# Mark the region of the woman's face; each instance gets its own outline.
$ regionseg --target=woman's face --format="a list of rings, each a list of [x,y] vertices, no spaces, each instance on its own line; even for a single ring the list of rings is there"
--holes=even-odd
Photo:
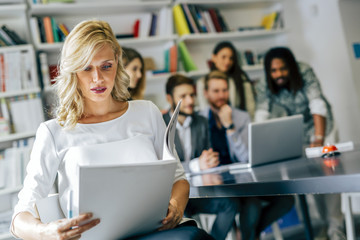
[[[227,73],[234,63],[234,58],[232,50],[229,48],[224,48],[217,52],[217,54],[213,54],[211,59],[212,61],[215,65],[216,69],[222,72]]]
[[[110,46],[106,45],[96,54],[89,65],[85,69],[81,71],[76,73],[79,81],[79,88],[80,88],[86,103],[97,102],[105,101],[111,99],[111,93],[114,86],[115,78],[117,70],[117,60],[114,55],[112,48]]]
[[[139,82],[142,77],[142,69],[143,67],[141,62],[139,58],[136,58],[134,59],[126,65],[125,70],[130,77],[130,88],[135,88]]]

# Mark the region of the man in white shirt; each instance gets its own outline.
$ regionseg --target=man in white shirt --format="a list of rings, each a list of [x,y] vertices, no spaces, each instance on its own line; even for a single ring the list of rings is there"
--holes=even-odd
[[[173,75],[168,80],[166,86],[167,100],[171,107],[169,111],[163,115],[166,124],[170,121],[171,115],[180,99],[182,99],[178,120],[176,127],[175,144],[178,155],[186,171],[191,172],[197,171],[213,167],[217,165],[219,160],[218,153],[209,148],[209,144],[207,120],[205,118],[194,113],[195,93],[194,83],[192,79],[186,77],[181,75]],[[189,216],[199,213],[207,213],[218,214],[212,227],[211,234],[215,239],[225,239],[234,222],[234,218],[239,208],[239,201],[235,199],[221,198],[217,199],[190,199],[184,213]]]

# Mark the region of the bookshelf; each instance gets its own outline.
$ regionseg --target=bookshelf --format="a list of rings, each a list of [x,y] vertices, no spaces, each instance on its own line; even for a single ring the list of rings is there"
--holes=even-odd
[[[193,5],[202,10],[206,10],[213,8],[218,10],[226,23],[228,27],[228,31],[202,32],[192,33],[189,26],[190,33],[181,35],[179,34],[175,41],[177,44],[183,42],[186,46],[190,55],[197,67],[196,71],[185,72],[181,65],[178,71],[196,80],[208,73],[207,60],[211,59],[212,50],[217,43],[221,41],[231,41],[240,53],[240,59],[243,64],[242,67],[248,74],[251,80],[255,81],[263,77],[263,69],[261,57],[270,47],[278,45],[287,45],[287,36],[289,31],[284,26],[278,25],[273,29],[259,29],[263,17],[267,14],[274,12],[284,12],[283,0],[224,0],[220,1],[216,0],[175,0],[171,6],[181,5],[186,19],[186,10],[183,5]],[[160,76],[151,76],[147,78],[148,82],[146,92],[150,99],[156,102],[160,109],[167,108],[165,93],[164,92],[166,79],[170,75],[162,75]],[[254,65],[247,64],[243,55],[245,51],[250,51],[254,53],[255,61]],[[186,20],[187,26],[191,25],[190,21]],[[282,14],[280,19],[284,20]],[[163,91],[159,93],[159,88]],[[175,27],[174,32],[177,32]]]
[[[35,115],[39,116],[38,123],[43,120],[43,112],[41,96],[41,89],[39,84],[36,60],[34,47],[31,40],[27,14],[27,3],[23,0],[0,0],[0,25],[1,29],[5,25],[7,29],[16,33],[24,42],[14,41],[14,36],[10,37],[13,42],[9,44],[1,44],[0,49],[0,109],[1,114],[0,143],[0,149],[2,158],[0,160],[0,224],[1,222],[0,240],[13,239],[5,226],[11,218],[11,214],[17,194],[21,188],[21,180],[24,175],[24,168],[19,166],[13,158],[5,159],[4,152],[21,143],[29,142],[34,136],[38,125],[35,122]],[[18,182],[14,182],[4,175],[19,177]],[[20,122],[29,125],[23,129],[14,124]],[[34,104],[35,100],[38,103]],[[33,123],[30,127],[30,122]]]

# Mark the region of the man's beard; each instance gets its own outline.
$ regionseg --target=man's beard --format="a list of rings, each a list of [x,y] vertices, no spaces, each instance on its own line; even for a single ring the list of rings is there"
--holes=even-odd
[[[179,115],[186,116],[184,117],[191,116],[192,116],[194,112],[193,112],[190,114],[183,112],[180,110],[179,111]],[[176,109],[176,105],[174,101],[173,102],[172,107],[173,111]]]
[[[274,81],[277,87],[280,88],[287,87],[289,83],[289,78],[287,77],[280,77],[275,79],[274,80]],[[282,82],[278,83],[279,78],[280,79],[282,79]]]
[[[225,101],[227,100],[221,101],[224,103],[220,104],[222,105],[216,104],[216,102],[209,102],[209,105],[213,108],[217,110],[218,110],[223,106],[227,104],[230,105],[229,102],[229,100]]]

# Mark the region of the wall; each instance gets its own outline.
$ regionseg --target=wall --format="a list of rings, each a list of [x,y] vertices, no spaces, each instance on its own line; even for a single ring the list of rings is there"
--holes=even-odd
[[[340,15],[339,4],[339,0],[286,0],[284,3],[284,13],[286,28],[289,29],[288,42],[298,60],[304,61],[310,64],[313,68],[320,81],[324,93],[332,106],[335,120],[339,130],[340,141],[352,140],[358,142],[360,141],[360,112],[359,91],[356,91],[356,87],[353,76],[352,65],[349,56],[349,47],[346,39],[341,17],[350,13],[345,3]],[[358,27],[359,17],[357,17],[358,21],[352,21],[349,15],[346,22],[354,29]],[[351,10],[354,16],[359,9],[356,10]],[[357,71],[360,71],[359,67]]]
[[[341,16],[343,29],[345,34],[345,39],[347,46],[349,54],[348,56],[350,61],[350,65],[352,72],[354,83],[356,88],[356,92],[358,97],[359,103],[360,105],[360,58],[356,59],[353,48],[353,43],[357,43],[360,44],[360,29],[358,23],[360,23],[360,16],[359,12],[360,8],[360,1],[356,0],[339,0],[339,8]]]

